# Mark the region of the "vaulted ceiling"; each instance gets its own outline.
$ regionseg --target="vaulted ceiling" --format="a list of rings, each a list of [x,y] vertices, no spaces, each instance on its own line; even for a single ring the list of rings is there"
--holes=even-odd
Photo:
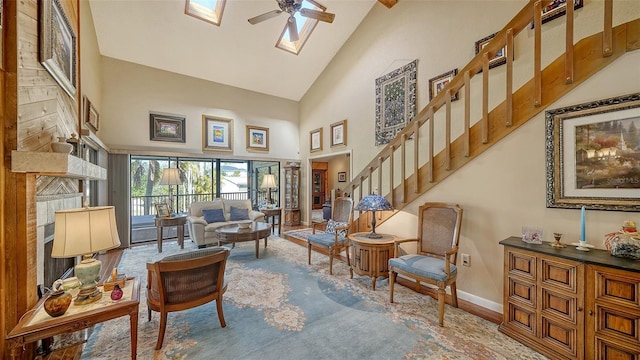
[[[288,16],[284,14],[255,25],[250,25],[247,19],[278,8],[276,0],[227,0],[220,27],[184,14],[185,0],[137,0],[119,1],[89,0],[100,53],[105,56],[206,80],[293,100],[300,100],[372,8],[376,4],[376,0],[317,0],[336,16],[332,24],[320,21],[299,55],[295,55],[276,48],[276,42],[286,24]],[[380,0],[383,4],[388,1],[392,7],[395,0]]]

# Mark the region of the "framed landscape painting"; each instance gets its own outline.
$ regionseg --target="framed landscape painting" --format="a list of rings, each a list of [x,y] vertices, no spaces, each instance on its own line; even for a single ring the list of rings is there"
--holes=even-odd
[[[77,82],[77,58],[76,37],[73,28],[64,11],[59,0],[44,0],[39,3],[40,9],[39,44],[39,49],[40,61],[44,67],[58,83],[69,96],[75,97]]]
[[[580,208],[584,205],[587,209],[625,211],[640,211],[640,93],[639,93],[546,111],[547,207],[562,208]]]
[[[185,126],[186,117],[154,113],[150,113],[150,140],[155,141],[179,142],[184,143],[186,142]],[[92,112],[88,109],[89,114]]]
[[[231,119],[216,117],[207,115],[203,115],[203,150],[214,151],[233,151],[233,120]]]
[[[246,125],[246,145],[248,151],[258,151],[269,152],[269,129],[264,127],[252,126]]]

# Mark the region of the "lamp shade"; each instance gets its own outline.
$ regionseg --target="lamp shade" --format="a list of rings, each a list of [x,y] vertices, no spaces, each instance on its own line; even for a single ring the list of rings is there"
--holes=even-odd
[[[179,169],[175,168],[165,168],[167,169],[163,169],[162,176],[159,184],[162,185],[181,185],[182,181],[180,177]]]
[[[372,194],[364,197],[360,201],[355,208],[355,210],[362,211],[374,211],[393,210],[393,207],[388,201],[385,197],[375,194]]]
[[[51,256],[54,258],[65,258],[89,254],[118,247],[120,243],[116,225],[115,210],[114,206],[107,206],[103,207],[91,207],[75,209],[56,211],[55,216],[55,228],[53,248]]]
[[[265,174],[261,185],[260,187],[263,189],[267,189],[274,188],[278,187],[275,180],[275,175],[271,174]]]

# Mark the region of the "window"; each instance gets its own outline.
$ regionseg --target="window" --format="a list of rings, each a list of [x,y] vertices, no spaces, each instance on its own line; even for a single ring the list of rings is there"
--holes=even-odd
[[[225,6],[226,0],[186,0],[185,14],[192,16],[201,20],[215,25],[220,26],[221,20]]]
[[[296,12],[294,16],[296,20],[297,27],[299,35],[299,40],[293,42],[289,40],[289,35],[288,28],[286,25],[276,45],[277,48],[290,52],[297,55],[299,53],[318,23],[318,20],[302,16],[299,12]],[[312,0],[305,0],[301,4],[302,8],[306,8],[319,11],[325,11],[327,8]]]

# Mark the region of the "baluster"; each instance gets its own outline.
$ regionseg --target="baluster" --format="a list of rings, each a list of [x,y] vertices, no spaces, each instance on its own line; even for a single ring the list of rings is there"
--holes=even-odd
[[[604,0],[604,19],[603,42],[603,56],[607,57],[612,55],[613,51],[612,46],[612,14],[613,10],[612,8],[613,4],[613,0]]]
[[[506,113],[505,126],[508,127],[512,126],[513,112],[513,45],[513,29],[508,29],[506,33],[506,100]]]
[[[451,88],[449,87],[446,92],[445,123],[445,169],[450,171],[451,167]]]
[[[542,83],[541,74],[541,2],[539,1],[534,4],[534,106],[539,107],[541,104]]]
[[[489,101],[488,97],[489,89],[489,56],[487,52],[484,52],[482,56],[483,74],[483,80],[482,82],[483,86],[482,109],[482,121],[481,126],[482,134],[481,132],[482,143],[485,144],[488,142],[488,127]]]
[[[566,39],[565,62],[565,83],[569,84],[573,83],[574,75],[574,52],[573,48],[574,24],[574,1],[568,1],[566,4]]]
[[[428,138],[429,143],[428,146],[428,160],[429,164],[428,177],[430,183],[434,183],[434,167],[435,169],[434,160],[434,112],[433,107],[429,107],[427,113],[427,117],[429,122],[428,133],[429,131]]]
[[[403,133],[401,139],[401,180],[402,198],[402,202],[406,204],[406,143],[407,137],[406,133]]]
[[[419,159],[419,123],[417,120],[414,126],[414,165],[415,183],[414,192],[419,194],[420,186],[420,182]]]
[[[470,75],[469,71],[465,71],[464,76],[464,84],[465,90],[464,97],[465,97],[464,110],[464,156],[469,158],[470,152],[470,104],[471,100],[470,89]],[[433,182],[433,178],[431,177],[429,182]]]
[[[394,156],[395,146],[391,144],[390,150],[391,150],[389,158],[389,169],[390,167],[389,176],[391,197],[390,201],[393,206],[395,200],[394,177]]]
[[[383,194],[382,185],[382,168],[383,158],[381,155],[378,159],[378,192],[381,196]]]

